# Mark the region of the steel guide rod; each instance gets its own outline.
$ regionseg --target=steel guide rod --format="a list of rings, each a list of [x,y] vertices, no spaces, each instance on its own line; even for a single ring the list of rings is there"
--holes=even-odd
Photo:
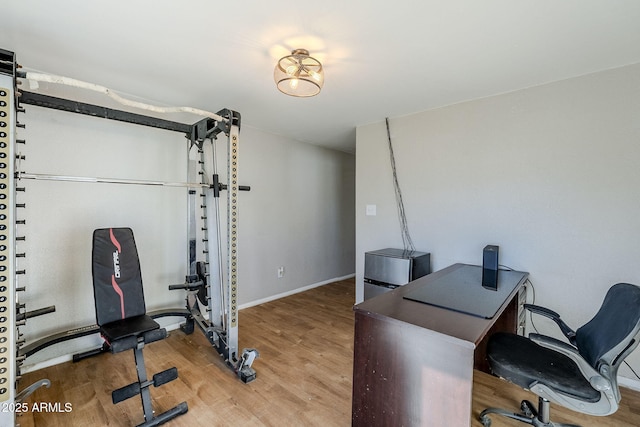
[[[137,185],[160,186],[175,187],[198,188],[209,188],[211,184],[190,182],[172,182],[149,180],[140,180],[128,179],[93,177],[70,176],[46,174],[22,172],[18,172],[16,178],[21,179],[43,180],[54,181],[78,182],[89,183],[101,183],[120,184]]]

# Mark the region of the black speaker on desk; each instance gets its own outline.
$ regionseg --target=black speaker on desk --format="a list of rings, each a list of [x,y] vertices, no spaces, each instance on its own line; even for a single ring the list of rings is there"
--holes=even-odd
[[[483,251],[482,286],[488,289],[497,290],[498,286],[498,262],[499,246],[495,245],[487,245]]]

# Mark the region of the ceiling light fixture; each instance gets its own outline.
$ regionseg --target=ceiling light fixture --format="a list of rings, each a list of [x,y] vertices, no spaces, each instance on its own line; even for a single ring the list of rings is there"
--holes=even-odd
[[[279,90],[285,94],[297,97],[310,97],[318,94],[323,86],[324,78],[324,74],[322,64],[316,59],[310,56],[308,51],[304,49],[294,49],[291,54],[280,59],[277,64],[274,71],[274,79]]]

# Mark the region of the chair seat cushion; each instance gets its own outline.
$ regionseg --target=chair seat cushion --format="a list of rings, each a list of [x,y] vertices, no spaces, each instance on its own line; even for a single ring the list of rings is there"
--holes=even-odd
[[[490,338],[487,349],[487,357],[493,373],[525,389],[529,389],[534,383],[541,383],[558,392],[590,403],[597,402],[601,397],[600,392],[594,389],[584,377],[575,363],[567,356],[539,345],[525,337],[506,333],[496,333]]]
[[[133,336],[139,336],[151,330],[159,329],[160,325],[147,315],[141,315],[108,323],[100,327],[100,331],[105,338],[111,343],[117,340]]]

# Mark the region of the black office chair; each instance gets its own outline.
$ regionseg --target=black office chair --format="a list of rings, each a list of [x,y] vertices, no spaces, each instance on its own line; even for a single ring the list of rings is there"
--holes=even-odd
[[[146,344],[166,338],[168,332],[146,314],[140,266],[132,230],[128,228],[107,228],[95,230],[93,234],[92,271],[97,324],[108,348],[113,353],[133,349],[137,372],[138,381],[112,392],[112,400],[114,404],[140,394],[144,413],[145,422],[139,425],[147,427],[160,425],[188,411],[186,401],[182,403],[154,418],[149,387],[153,385],[157,387],[177,378],[177,369],[173,367],[154,375],[152,380],[147,379],[142,350]]]
[[[617,382],[618,368],[625,358],[637,347],[640,330],[640,287],[620,282],[610,288],[599,311],[590,321],[575,332],[562,321],[557,313],[542,307],[526,304],[525,308],[534,313],[552,318],[571,344],[544,335],[530,334],[529,338],[507,333],[497,333],[490,338],[487,348],[487,356],[492,372],[496,375],[533,392],[539,396],[539,404],[537,409],[527,400],[521,402],[521,414],[495,408],[485,409],[478,417],[485,427],[489,427],[491,423],[488,414],[499,414],[538,427],[576,427],[575,425],[552,423],[550,419],[550,401],[575,411],[597,416],[605,416],[616,412],[621,397]]]

